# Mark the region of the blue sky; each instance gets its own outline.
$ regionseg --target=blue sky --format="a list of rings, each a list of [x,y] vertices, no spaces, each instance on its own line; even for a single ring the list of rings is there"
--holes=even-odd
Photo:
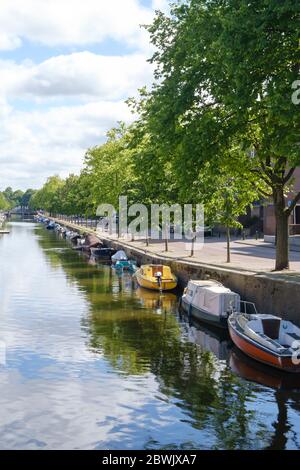
[[[79,171],[87,148],[103,141],[107,130],[120,120],[130,121],[132,117],[124,101],[129,96],[135,95],[139,87],[152,84],[153,73],[152,66],[146,61],[152,54],[147,33],[139,25],[152,22],[155,9],[166,10],[168,1],[163,0],[78,0],[1,0],[0,23],[0,119],[0,189],[10,186],[15,188],[40,187],[48,176],[55,173],[65,176],[69,173]]]

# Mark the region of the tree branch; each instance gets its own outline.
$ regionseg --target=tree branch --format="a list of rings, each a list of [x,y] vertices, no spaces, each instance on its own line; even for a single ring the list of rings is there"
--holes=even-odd
[[[284,178],[283,183],[284,181],[284,185],[285,184],[289,181],[296,169],[296,167],[294,167],[290,169]]]
[[[285,212],[289,215],[290,215],[296,206],[297,204],[300,200],[300,192],[298,192],[298,193],[293,200],[290,205],[290,206],[285,209]]]
[[[273,181],[272,183],[272,181],[270,177],[269,179],[268,176],[263,175],[261,170],[257,169],[251,169],[250,171],[259,175],[260,177],[267,185],[272,186]]]
[[[258,190],[263,196],[267,198],[271,198],[272,197],[272,193],[268,193],[268,192],[263,190],[260,188],[258,188]]]

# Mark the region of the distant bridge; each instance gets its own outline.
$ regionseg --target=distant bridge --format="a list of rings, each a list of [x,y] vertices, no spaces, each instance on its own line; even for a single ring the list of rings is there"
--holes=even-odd
[[[20,206],[14,208],[7,213],[8,217],[13,216],[18,216],[24,219],[29,218],[33,218],[37,213],[38,212],[34,211],[28,207]]]

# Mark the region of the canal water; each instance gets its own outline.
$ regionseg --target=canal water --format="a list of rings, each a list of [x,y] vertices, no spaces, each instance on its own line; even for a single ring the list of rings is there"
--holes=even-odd
[[[0,409],[0,449],[297,449],[300,445],[300,384],[298,378],[284,375],[258,365],[234,349],[226,335],[199,324],[191,324],[177,312],[177,297],[173,294],[161,295],[137,288],[129,274],[119,276],[108,266],[94,263],[71,249],[67,242],[43,227],[32,223],[12,222],[9,226],[11,233],[0,237]]]

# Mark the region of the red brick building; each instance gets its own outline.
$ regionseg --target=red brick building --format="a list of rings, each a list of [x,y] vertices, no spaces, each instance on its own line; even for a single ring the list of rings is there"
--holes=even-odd
[[[266,204],[264,208],[264,235],[275,235],[276,227],[275,217],[273,204]],[[290,235],[300,234],[300,201],[295,208],[290,218]],[[294,177],[294,192],[288,196],[288,201],[293,199],[294,195],[300,191],[300,166],[295,170]]]

